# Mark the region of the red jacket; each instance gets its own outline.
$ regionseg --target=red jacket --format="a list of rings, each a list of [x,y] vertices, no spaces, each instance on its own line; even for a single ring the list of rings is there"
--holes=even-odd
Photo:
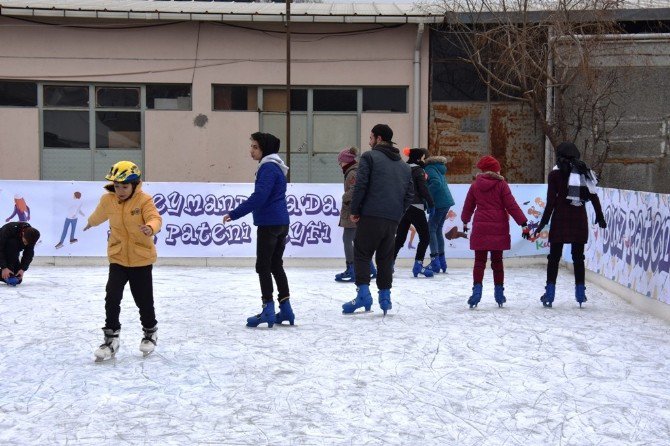
[[[461,216],[462,222],[468,224],[474,212],[474,217],[470,239],[470,249],[475,250],[509,250],[511,246],[509,219],[510,214],[520,226],[526,223],[526,218],[514,198],[507,183],[502,176],[491,172],[486,172],[478,175],[468,191]]]

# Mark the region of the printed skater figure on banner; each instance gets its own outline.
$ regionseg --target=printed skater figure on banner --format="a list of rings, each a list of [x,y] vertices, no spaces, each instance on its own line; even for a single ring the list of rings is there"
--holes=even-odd
[[[0,269],[1,273],[0,280],[11,286],[15,286],[23,282],[24,275],[33,259],[34,255],[34,247],[40,237],[40,232],[28,223],[24,222],[11,222],[4,225],[0,230]]]
[[[356,180],[356,174],[358,167],[357,157],[358,149],[354,146],[343,149],[338,155],[338,163],[342,170],[344,177],[344,191],[342,198],[339,226],[343,228],[343,241],[345,256],[346,267],[344,272],[336,274],[335,280],[339,282],[352,282],[355,280],[354,257],[354,240],[357,224],[349,219],[351,214],[350,207]],[[376,278],[377,272],[376,268],[372,260],[370,266],[371,274],[371,278]]]
[[[257,132],[251,135],[250,154],[251,158],[259,163],[253,193],[242,203],[223,217],[223,223],[236,220],[250,213],[253,215],[253,223],[257,228],[256,271],[259,277],[261,291],[262,309],[260,313],[247,319],[247,327],[255,327],[266,322],[271,329],[275,323],[280,324],[286,320],[293,326],[295,317],[291,306],[288,280],[283,267],[283,257],[289,229],[289,216],[286,198],[288,168],[278,154],[280,147],[280,140],[272,134]],[[279,312],[275,314],[275,306],[273,296],[273,276],[277,285],[278,293]]]
[[[60,239],[58,243],[55,247],[57,250],[63,246],[68,229],[70,229],[70,237],[69,241],[71,244],[79,241],[75,237],[75,232],[79,214],[80,216],[86,216],[81,209],[82,205],[81,196],[81,192],[75,191],[68,207]]]
[[[95,352],[97,360],[106,360],[114,357],[120,346],[120,333],[121,325],[119,319],[124,288],[129,283],[132,296],[139,310],[143,333],[139,348],[145,356],[153,352],[157,343],[157,321],[155,315],[153,290],[152,267],[158,258],[153,236],[161,230],[162,219],[154,203],[152,196],[142,191],[141,172],[137,165],[129,161],[120,161],[112,166],[105,178],[113,183],[103,186],[107,192],[101,198],[96,208],[89,218],[84,232],[109,220],[109,227],[107,253],[110,265],[106,288],[105,305],[106,320],[103,328],[104,340]]]
[[[559,264],[564,244],[570,243],[573,263],[575,280],[575,298],[580,307],[587,299],[585,292],[585,274],[584,251],[588,238],[588,220],[585,203],[590,201],[595,211],[597,224],[603,229],[607,226],[596,190],[597,181],[595,173],[580,159],[581,154],[573,142],[563,142],[556,147],[557,164],[548,175],[546,206],[534,236],[538,235],[546,225],[550,223],[549,235],[550,251],[548,258],[545,293],[540,297],[544,307],[552,307],[555,295],[555,287]]]
[[[373,300],[369,289],[370,279],[370,263],[374,254],[378,273],[376,279],[379,304],[384,314],[392,308],[391,297],[395,237],[398,224],[413,198],[413,188],[411,169],[408,164],[403,162],[398,149],[392,146],[393,131],[387,124],[376,124],[370,132],[369,145],[373,149],[361,154],[351,205],[351,221],[357,223],[354,247],[355,281],[358,293],[354,299],[342,305],[342,313],[349,314],[360,308],[370,311]]]
[[[477,168],[481,170],[470,187],[467,194],[461,215],[461,219],[463,223],[463,231],[467,233],[470,220],[474,212],[473,226],[470,238],[470,249],[475,251],[475,260],[473,270],[473,293],[467,302],[471,309],[478,306],[482,295],[482,284],[489,250],[491,253],[491,267],[493,271],[495,300],[500,308],[506,301],[504,294],[504,274],[503,251],[511,249],[511,242],[509,220],[510,215],[522,228],[522,238],[528,239],[530,234],[524,214],[514,198],[504,177],[500,175],[501,167],[499,162],[492,156],[484,156],[477,164]]]

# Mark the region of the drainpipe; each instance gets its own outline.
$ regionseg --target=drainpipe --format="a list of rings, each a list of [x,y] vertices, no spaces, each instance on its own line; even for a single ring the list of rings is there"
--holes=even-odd
[[[554,95],[553,86],[547,77],[548,80],[546,90],[546,122],[551,125],[553,120],[554,106]],[[545,136],[544,159],[544,177],[545,179],[553,167],[553,146],[548,136]],[[551,75],[554,71],[553,49],[555,40],[553,27],[550,26],[548,30],[548,38],[549,48],[547,64],[547,73]]]
[[[420,147],[420,116],[421,104],[420,85],[421,63],[420,57],[422,37],[424,30],[424,23],[418,23],[417,34],[415,45],[413,66],[414,68],[414,76],[413,83],[414,87],[413,114],[413,148],[417,148]]]

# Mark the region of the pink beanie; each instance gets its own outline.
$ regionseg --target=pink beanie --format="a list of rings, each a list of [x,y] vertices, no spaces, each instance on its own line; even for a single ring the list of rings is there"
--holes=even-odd
[[[341,151],[338,156],[338,163],[341,163],[348,164],[356,160],[356,156],[358,151],[356,147],[349,147],[351,148],[346,148]]]

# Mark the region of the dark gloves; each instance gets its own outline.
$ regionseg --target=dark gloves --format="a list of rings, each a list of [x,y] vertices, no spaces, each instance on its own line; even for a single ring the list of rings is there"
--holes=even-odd
[[[466,233],[467,235],[469,228],[467,223],[464,223],[463,226],[463,233]]]
[[[607,228],[607,224],[603,215],[601,215],[597,217],[596,221],[600,228],[604,229]]]
[[[531,236],[530,232],[530,228],[527,226],[527,222],[522,225],[522,238],[526,240],[530,240]]]
[[[538,225],[538,226],[533,233],[532,236],[533,239],[537,239],[539,236],[544,227],[544,225]]]

